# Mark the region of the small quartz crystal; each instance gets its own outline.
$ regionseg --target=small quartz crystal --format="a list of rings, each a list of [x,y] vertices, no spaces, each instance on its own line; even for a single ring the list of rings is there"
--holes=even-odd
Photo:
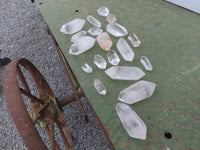
[[[126,28],[121,25],[117,23],[111,23],[107,25],[106,28],[107,32],[108,32],[112,35],[116,37],[122,37],[128,34],[128,32]]]
[[[101,22],[97,20],[97,19],[90,15],[88,15],[87,18],[88,22],[89,22],[96,27],[101,27]]]
[[[107,64],[104,58],[100,55],[95,55],[94,58],[94,62],[99,69],[105,69],[107,65]]]
[[[85,36],[86,36],[87,31],[86,33],[86,31],[81,31],[77,33],[72,36],[71,41],[72,43],[73,41],[73,43],[77,41],[81,38]]]
[[[146,56],[141,56],[140,60],[145,69],[145,70],[152,71],[153,69],[153,68],[149,60]]]
[[[104,31],[100,28],[98,27],[93,27],[89,29],[88,32],[89,34],[94,36],[98,35],[102,32]]]
[[[107,22],[111,24],[116,22],[116,20],[117,20],[115,15],[113,14],[109,14],[106,18]]]
[[[60,30],[60,32],[67,34],[72,34],[77,32],[81,30],[83,27],[85,23],[85,20],[79,18],[75,18],[77,19],[74,19],[70,21],[63,25],[62,26]]]
[[[147,128],[145,124],[142,120],[133,109],[129,106],[123,103],[117,103],[116,110],[117,113],[119,117],[122,124],[130,137],[134,137],[133,138],[145,140],[146,138]]]
[[[93,70],[91,66],[86,63],[83,63],[81,67],[86,73],[92,73]]]
[[[111,50],[107,53],[107,57],[110,64],[114,65],[118,65],[120,61],[120,59],[116,52],[113,50]]]
[[[107,32],[102,32],[104,33],[100,33],[97,37],[97,41],[101,48],[105,50],[105,51],[109,51],[112,46],[112,39],[111,41],[110,37]]]
[[[95,79],[94,82],[94,86],[98,93],[102,95],[106,95],[106,89],[102,82],[98,79]]]
[[[141,43],[141,42],[138,38],[135,33],[130,33],[128,37],[129,41],[131,42],[134,47],[139,47]]]
[[[98,9],[97,10],[98,14],[101,16],[107,16],[109,13],[109,9],[106,7],[103,6]]]

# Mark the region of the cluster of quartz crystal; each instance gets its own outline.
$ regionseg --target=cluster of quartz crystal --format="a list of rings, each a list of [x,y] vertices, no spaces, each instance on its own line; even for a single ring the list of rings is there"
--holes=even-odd
[[[117,19],[115,15],[110,13],[109,9],[103,6],[96,10],[100,16],[106,17],[106,21],[109,23],[106,26],[106,31],[103,31],[102,24],[98,19],[91,15],[88,15],[86,19],[89,23],[94,26],[86,31],[82,30],[85,23],[84,19],[77,18],[70,21],[63,25],[60,30],[62,33],[69,34],[74,34],[71,38],[72,45],[69,50],[69,54],[74,55],[79,55],[85,52],[94,47],[96,41],[101,49],[102,49],[106,52],[107,60],[112,66],[106,70],[107,64],[106,60],[103,55],[95,54],[93,61],[98,69],[106,69],[105,74],[109,76],[113,80],[122,80],[118,82],[123,82],[123,80],[127,80],[132,81],[138,80],[145,76],[145,72],[138,67],[132,66],[118,66],[120,62],[120,58],[118,54],[120,54],[124,61],[132,62],[135,56],[135,51],[134,53],[133,48],[138,48],[142,43],[134,32],[128,34],[128,30],[121,24],[117,23]],[[142,120],[133,109],[126,104],[133,104],[140,101],[152,96],[156,86],[156,84],[149,81],[141,80],[132,84],[126,88],[121,91],[118,96],[119,103],[117,103],[116,107],[116,111],[123,125],[129,136],[139,139],[146,139],[147,128],[145,124]],[[98,79],[94,79],[94,86],[97,92],[101,95],[106,95],[107,91],[102,81]],[[140,61],[143,66],[145,70],[150,71],[154,70],[149,60],[146,56],[141,56]],[[90,74],[93,72],[93,68],[87,63],[83,62],[81,66],[84,72]],[[113,42],[111,38],[118,38],[116,45],[118,52],[112,49]],[[133,47],[128,44],[127,39],[129,40]],[[97,36],[95,38],[91,36]],[[90,36],[86,34],[90,34]]]

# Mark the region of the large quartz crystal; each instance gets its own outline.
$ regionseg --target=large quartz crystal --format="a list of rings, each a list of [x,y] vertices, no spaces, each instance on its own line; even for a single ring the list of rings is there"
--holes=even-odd
[[[87,17],[88,22],[89,22],[96,27],[101,27],[101,22],[99,21],[94,17],[90,15],[88,16]]]
[[[129,106],[123,103],[117,103],[116,110],[118,115],[120,119],[122,124],[127,132],[129,136],[134,138],[139,139],[145,140],[146,138],[147,128],[145,124],[142,120],[133,109]]]
[[[86,33],[86,31],[81,31],[77,33],[72,36],[71,41],[72,43],[73,41],[73,43],[77,41],[81,38],[85,36],[86,36],[87,31]]]
[[[106,89],[102,82],[98,79],[95,79],[94,82],[94,86],[98,93],[102,95],[106,95]]]
[[[144,76],[145,74],[141,69],[137,67],[121,66],[113,66],[111,67],[104,72],[112,79],[119,80],[138,80]]]
[[[120,61],[120,59],[116,52],[113,50],[111,50],[107,53],[107,57],[110,64],[114,65],[118,65]]]
[[[89,34],[95,36],[100,34],[103,30],[101,28],[97,27],[93,27],[89,29],[88,32]]]
[[[134,47],[139,47],[141,43],[141,42],[138,38],[135,33],[130,33],[128,37],[129,41],[131,42]]]
[[[125,103],[130,104],[132,104],[147,98],[152,96],[153,93],[155,89],[156,85],[155,83],[147,81],[142,80],[140,81],[139,81],[133,84],[121,91],[118,97],[118,100]]]
[[[117,20],[115,15],[113,14],[109,14],[106,18],[107,22],[111,24],[116,22],[116,20]]]
[[[141,56],[140,60],[145,69],[145,70],[152,71],[153,69],[153,68],[149,60],[146,56]]]
[[[109,9],[106,7],[103,6],[98,9],[97,10],[98,14],[101,16],[107,16],[109,13]]]
[[[134,55],[135,55],[133,51],[124,38],[120,38],[117,43],[117,47],[120,53],[124,59],[124,60],[128,61],[132,61],[134,59]]]
[[[112,46],[112,39],[111,41],[110,37],[107,32],[102,32],[104,33],[100,33],[97,37],[97,41],[101,48],[105,50],[105,51],[109,51]]]
[[[74,55],[78,55],[90,49],[94,46],[95,42],[95,39],[94,38],[89,36],[84,36],[86,37],[83,37],[79,40],[72,44],[70,49],[69,52],[70,54]]]
[[[99,69],[105,69],[107,65],[107,64],[104,58],[100,55],[95,55],[94,58],[94,62]]]
[[[111,23],[112,24],[108,24],[106,27],[107,32],[108,32],[112,35],[116,37],[122,37],[128,34],[128,32],[126,28],[121,25],[117,23]]]
[[[77,32],[81,30],[83,27],[85,23],[85,20],[79,18],[75,18],[77,19],[74,19],[70,21],[63,25],[62,26],[60,30],[60,32],[67,34],[72,34]]]
[[[86,63],[83,63],[81,67],[86,73],[92,73],[93,70],[91,66]]]

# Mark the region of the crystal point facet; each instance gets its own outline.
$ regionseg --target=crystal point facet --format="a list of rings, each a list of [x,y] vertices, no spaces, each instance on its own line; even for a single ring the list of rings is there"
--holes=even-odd
[[[87,17],[88,22],[89,22],[96,27],[101,27],[101,22],[99,21],[94,17],[90,15],[88,16]]]
[[[153,68],[149,60],[146,56],[141,56],[140,60],[145,69],[145,70],[152,71],[153,69]]]
[[[94,62],[99,69],[105,69],[107,65],[107,64],[104,58],[100,55],[95,55],[94,58]]]
[[[147,98],[152,96],[153,93],[155,89],[156,85],[155,83],[147,81],[142,80],[140,81],[139,81],[133,84],[121,91],[118,97],[118,100],[125,103],[130,104],[132,104]]]
[[[92,73],[93,70],[91,66],[86,63],[83,63],[81,67],[86,73]]]
[[[129,41],[131,42],[134,47],[139,47],[141,43],[141,42],[138,38],[135,33],[130,33],[128,37]]]
[[[104,31],[100,28],[98,27],[93,27],[89,29],[88,32],[89,34],[94,36],[98,35],[102,32]]]
[[[95,79],[94,82],[94,86],[98,93],[102,95],[106,95],[106,89],[102,82],[98,79]]]
[[[72,36],[71,41],[71,42],[75,42],[79,40],[81,38],[85,36],[86,36],[87,31],[86,33],[86,31],[81,31],[77,33]]]
[[[107,53],[107,57],[110,64],[114,65],[118,65],[120,61],[120,59],[116,52],[113,50],[111,50]]]
[[[115,15],[113,14],[109,14],[106,18],[107,22],[111,24],[116,22],[116,20],[117,20]]]
[[[106,7],[103,6],[98,9],[97,10],[98,14],[101,16],[107,16],[109,13],[109,9]]]
[[[145,124],[142,120],[133,109],[129,106],[123,103],[117,103],[116,110],[122,124],[129,135],[129,136],[134,138],[139,139],[145,140],[146,138],[147,128]]]
[[[126,28],[121,25],[117,23],[111,23],[112,24],[108,24],[106,27],[107,32],[108,32],[112,35],[116,37],[122,37],[128,34],[128,32]]]
[[[105,50],[105,51],[109,51],[112,46],[112,41],[110,37],[107,32],[102,32],[104,33],[100,33],[97,37],[97,41],[101,48]]]

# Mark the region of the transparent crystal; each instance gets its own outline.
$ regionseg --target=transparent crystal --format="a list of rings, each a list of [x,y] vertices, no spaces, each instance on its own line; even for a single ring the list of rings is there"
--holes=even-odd
[[[93,70],[91,66],[86,63],[83,63],[81,67],[86,73],[92,73]]]
[[[153,93],[155,89],[156,85],[155,83],[147,81],[142,80],[140,81],[139,81],[122,90],[119,95],[118,98],[119,101],[129,104],[132,104],[147,98],[152,96]]]
[[[96,27],[101,27],[101,22],[97,20],[97,19],[90,15],[88,16],[87,17],[88,22],[89,22]]]
[[[77,41],[81,38],[85,36],[86,36],[87,32],[85,31],[81,31],[77,33],[72,36],[71,41],[72,43],[73,41],[73,43]]]
[[[94,58],[94,62],[99,69],[105,69],[107,65],[106,61],[105,60],[102,56],[98,55],[95,55]]]
[[[97,10],[98,14],[101,16],[107,16],[109,13],[109,9],[106,7],[103,6],[98,9]]]
[[[104,33],[100,33],[97,37],[97,41],[101,48],[105,50],[105,51],[109,51],[112,46],[112,39],[111,41],[110,37],[107,32],[102,32]]]
[[[113,14],[109,14],[106,18],[107,22],[111,24],[116,22],[116,20],[117,20],[115,15]]]
[[[116,37],[122,37],[128,34],[128,32],[126,28],[121,25],[117,23],[111,23],[113,24],[108,24],[106,27],[107,32],[108,32],[112,35]]]
[[[104,31],[100,28],[98,27],[93,27],[89,29],[88,32],[90,34],[94,36],[98,35],[102,32]]]
[[[62,26],[60,30],[60,32],[67,34],[72,34],[77,32],[81,30],[83,27],[85,23],[85,20],[79,18],[75,18],[77,19],[74,19],[70,21],[63,25]]]
[[[113,66],[111,67],[104,72],[112,79],[119,80],[138,80],[144,76],[145,76],[145,74],[141,69],[137,67],[121,66]]]
[[[153,69],[153,68],[149,60],[146,56],[141,56],[140,60],[145,69],[145,70],[152,71]]]
[[[129,41],[131,42],[134,47],[139,47],[141,43],[141,42],[138,38],[135,33],[130,33],[128,37]]]
[[[139,139],[146,140],[147,128],[145,124],[142,120],[133,109],[129,106],[123,103],[117,103],[116,110],[122,124],[125,129],[129,135],[129,136],[134,138]]]
[[[102,82],[98,79],[95,79],[94,82],[94,86],[98,93],[102,95],[106,95],[106,89]]]
[[[132,61],[134,58],[134,54],[135,56],[134,52],[128,44],[124,38],[120,38],[117,43],[117,47],[120,53],[124,59],[124,60],[128,61]]]
[[[83,37],[79,40],[72,44],[69,51],[69,54],[76,55],[78,55],[90,49],[94,46],[95,42],[95,39],[94,38],[89,36],[84,36],[86,37]]]
[[[116,52],[113,50],[111,50],[107,53],[107,57],[110,64],[114,65],[118,65],[120,61],[120,59]]]

